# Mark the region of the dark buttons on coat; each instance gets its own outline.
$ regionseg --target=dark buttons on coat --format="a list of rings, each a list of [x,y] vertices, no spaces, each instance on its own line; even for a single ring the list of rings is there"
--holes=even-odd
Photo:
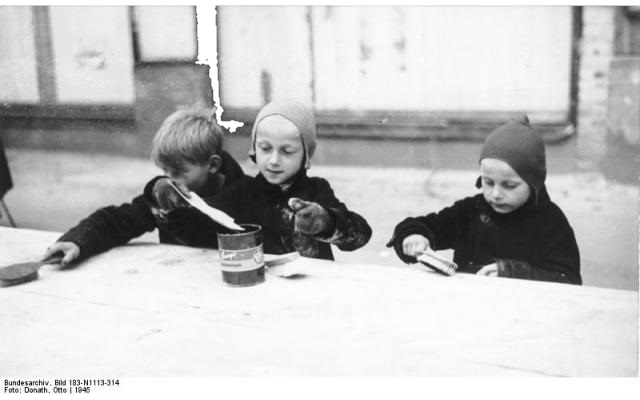
[[[488,224],[491,220],[489,216],[484,213],[481,213],[479,217],[482,223],[483,222],[484,224]]]

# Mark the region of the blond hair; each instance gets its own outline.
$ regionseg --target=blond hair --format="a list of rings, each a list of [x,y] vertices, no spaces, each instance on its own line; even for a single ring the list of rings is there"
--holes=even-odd
[[[151,158],[159,168],[177,171],[182,170],[184,161],[196,164],[203,164],[208,163],[211,156],[221,153],[223,138],[223,131],[215,119],[215,108],[207,108],[198,105],[179,109],[166,118],[153,139]]]

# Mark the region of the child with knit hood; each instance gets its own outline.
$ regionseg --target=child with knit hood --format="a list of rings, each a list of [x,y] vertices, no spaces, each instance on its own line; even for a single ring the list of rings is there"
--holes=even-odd
[[[201,247],[212,247],[217,243],[204,233],[189,229],[192,223],[200,220],[201,216],[185,206],[186,202],[168,185],[170,179],[184,191],[193,191],[202,196],[212,196],[245,176],[240,166],[229,154],[222,150],[223,132],[215,119],[214,110],[199,105],[178,110],[165,119],[154,138],[151,156],[157,166],[165,172],[167,176],[157,176],[147,183],[143,192],[129,203],[101,208],[85,218],[59,238],[44,254],[45,259],[57,253],[64,253],[62,265],[77,262],[120,245],[157,228],[160,242]]]
[[[545,186],[546,166],[544,145],[539,132],[530,126],[528,118],[524,116],[519,120],[510,122],[496,129],[487,137],[480,155],[480,176],[475,185],[482,190],[481,194],[460,200],[438,212],[419,217],[407,218],[397,225],[392,238],[387,246],[393,246],[400,259],[407,263],[414,263],[418,255],[427,248],[435,250],[454,249],[454,261],[458,266],[458,271],[482,275],[577,284],[581,284],[579,252],[574,233],[565,216],[558,206],[551,201]]]
[[[275,101],[264,106],[257,116],[252,129],[249,157],[257,164],[259,171],[257,176],[239,181],[213,199],[206,199],[210,204],[234,217],[236,223],[243,224],[251,223],[262,226],[264,251],[271,254],[282,254],[295,251],[306,257],[334,260],[331,243],[344,251],[351,251],[362,247],[370,240],[372,230],[364,218],[346,207],[335,195],[329,183],[323,178],[306,176],[317,144],[315,118],[310,109],[300,103],[292,101]]]

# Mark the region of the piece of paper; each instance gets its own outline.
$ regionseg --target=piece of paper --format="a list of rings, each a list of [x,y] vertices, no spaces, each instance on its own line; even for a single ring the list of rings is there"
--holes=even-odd
[[[303,275],[306,275],[307,269],[307,264],[304,258],[300,256],[298,252],[293,252],[282,255],[271,255],[265,254],[265,264],[266,264],[268,273],[280,277],[286,278]]]

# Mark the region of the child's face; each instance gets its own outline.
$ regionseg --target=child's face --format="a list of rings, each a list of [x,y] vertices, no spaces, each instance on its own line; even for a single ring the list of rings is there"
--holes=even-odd
[[[503,161],[497,159],[487,158],[480,161],[480,171],[484,198],[497,213],[506,214],[514,211],[523,205],[528,199],[530,195],[530,187],[508,164]]]
[[[256,141],[255,145],[256,161],[260,172],[270,184],[285,185],[289,183],[294,176],[301,168],[304,157],[304,148],[299,130],[292,122],[280,116],[269,116],[261,121],[258,126],[256,132]]]
[[[178,181],[186,186],[190,190],[197,193],[206,185],[209,174],[210,168],[209,164],[199,164],[186,161],[182,161],[182,167],[178,170],[163,168],[164,173],[172,179]]]

